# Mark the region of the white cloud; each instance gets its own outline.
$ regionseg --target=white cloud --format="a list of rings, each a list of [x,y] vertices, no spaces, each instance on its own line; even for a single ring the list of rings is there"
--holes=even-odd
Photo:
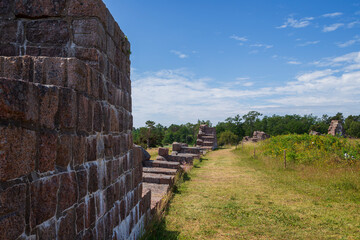
[[[336,23],[334,24],[333,24],[329,26],[324,26],[323,31],[324,32],[330,32],[334,31],[343,26],[345,25],[342,23]]]
[[[179,51],[173,50],[170,51],[170,52],[176,55],[180,58],[183,59],[188,57],[189,56]]]
[[[331,18],[343,15],[343,13],[341,12],[335,12],[333,13],[328,13],[321,16],[324,17]]]
[[[307,41],[307,42],[300,44],[297,45],[303,47],[305,46],[314,45],[315,45],[319,43],[321,41]]]
[[[254,83],[252,82],[246,82],[242,85],[245,87],[249,87],[254,85]]]
[[[215,123],[219,121],[223,121],[226,117],[238,114],[244,114],[251,110],[256,110],[266,114],[308,114],[313,113],[319,115],[326,113],[335,113],[340,111],[346,114],[353,114],[358,112],[360,103],[360,52],[352,52],[344,55],[321,60],[317,62],[327,65],[324,70],[320,64],[312,71],[299,74],[294,80],[277,84],[270,87],[254,87],[247,90],[247,86],[254,86],[249,77],[239,77],[231,82],[223,82],[207,78],[200,78],[184,69],[172,70],[163,70],[155,72],[149,72],[138,74],[135,69],[132,73],[134,126],[143,126],[146,120],[153,120],[164,125],[175,123],[195,122],[199,119],[208,119]]]
[[[360,21],[354,21],[347,24],[347,26],[348,28],[352,28],[359,24],[360,24]]]
[[[302,28],[306,27],[310,25],[312,20],[314,20],[314,18],[312,17],[308,17],[297,20],[291,17],[284,22],[284,24],[276,28],[285,28],[289,27],[298,28]]]
[[[355,43],[359,43],[360,42],[360,38],[359,36],[355,36],[355,38],[342,43],[338,43],[337,45],[342,48],[348,47],[355,44]]]
[[[293,65],[298,65],[303,64],[301,62],[297,61],[289,61],[286,63]]]
[[[231,35],[233,36],[230,36],[230,38],[238,41],[245,42],[249,40],[245,37],[240,37],[235,35]]]
[[[268,49],[273,47],[273,45],[262,44],[256,43],[258,44],[251,44],[250,47],[255,47],[264,48]]]
[[[240,82],[245,81],[251,79],[248,77],[237,77],[236,80]]]

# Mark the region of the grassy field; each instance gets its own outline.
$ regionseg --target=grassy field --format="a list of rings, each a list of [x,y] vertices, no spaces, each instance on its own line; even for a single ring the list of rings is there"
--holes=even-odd
[[[284,169],[281,161],[263,155],[258,152],[254,159],[253,154],[254,146],[250,144],[241,149],[223,149],[211,152],[201,162],[197,162],[182,184],[178,187],[166,213],[165,219],[154,228],[149,239],[360,239],[360,181],[359,168],[353,165],[349,166],[342,164],[336,167],[322,167],[293,163],[289,163],[288,168]]]

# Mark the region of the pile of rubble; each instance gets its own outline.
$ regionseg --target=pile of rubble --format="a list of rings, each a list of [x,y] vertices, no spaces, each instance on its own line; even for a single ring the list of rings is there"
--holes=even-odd
[[[244,142],[250,141],[255,142],[261,141],[270,138],[270,135],[269,135],[262,131],[254,131],[253,136],[254,137],[245,136],[243,139]]]

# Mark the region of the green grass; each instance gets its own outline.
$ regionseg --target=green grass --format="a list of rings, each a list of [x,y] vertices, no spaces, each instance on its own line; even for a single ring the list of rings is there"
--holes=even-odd
[[[164,220],[153,229],[148,239],[360,239],[360,178],[359,171],[353,166],[341,165],[321,168],[317,166],[292,163],[285,170],[280,160],[261,155],[259,151],[254,159],[253,154],[253,145],[245,145],[244,149],[223,149],[211,152],[201,162],[197,162],[182,184],[178,187],[167,211]]]

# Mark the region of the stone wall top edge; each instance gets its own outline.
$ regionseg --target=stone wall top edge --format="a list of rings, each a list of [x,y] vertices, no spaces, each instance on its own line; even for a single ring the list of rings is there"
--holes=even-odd
[[[76,19],[93,17],[98,19],[107,33],[113,38],[116,34],[127,43],[128,48],[130,48],[130,44],[126,36],[114,18],[110,11],[102,0],[29,0],[25,1],[19,0],[1,0],[0,5],[0,19],[12,21],[17,18],[33,20],[38,20],[50,18],[70,18]]]

